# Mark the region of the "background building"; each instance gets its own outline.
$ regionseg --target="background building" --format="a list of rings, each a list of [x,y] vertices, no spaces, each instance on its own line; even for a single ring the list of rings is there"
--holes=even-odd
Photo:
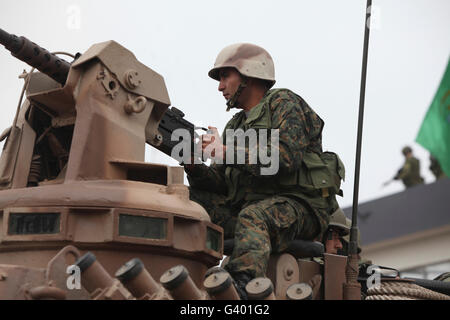
[[[360,204],[358,212],[358,225],[361,235],[362,256],[377,265],[391,267],[398,269],[403,277],[414,277],[431,279],[444,272],[450,272],[450,179],[444,178],[433,183],[420,185],[413,187],[392,195]],[[347,217],[351,217],[352,207],[344,208]]]

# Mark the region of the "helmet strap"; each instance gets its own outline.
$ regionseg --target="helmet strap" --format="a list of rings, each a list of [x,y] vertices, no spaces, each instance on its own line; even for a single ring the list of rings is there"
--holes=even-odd
[[[227,107],[226,111],[228,112],[231,108],[235,108],[237,103],[238,98],[239,98],[242,93],[243,89],[247,87],[247,80],[244,76],[238,88],[231,98],[226,102]]]

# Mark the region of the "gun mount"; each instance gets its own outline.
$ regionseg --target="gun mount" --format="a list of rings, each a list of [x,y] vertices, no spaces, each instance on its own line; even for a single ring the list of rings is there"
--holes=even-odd
[[[153,98],[156,105],[155,112],[150,114],[152,121],[148,123],[145,131],[147,143],[170,156],[173,148],[179,141],[171,141],[171,134],[177,129],[186,129],[192,138],[190,148],[194,154],[194,146],[195,126],[184,118],[184,114],[176,108],[167,108],[170,102],[162,77],[138,62],[133,69],[122,70],[121,84],[127,89],[141,95],[134,100],[130,98],[123,107],[126,114],[139,113],[143,111],[149,97],[142,94],[145,92]],[[40,71],[64,87],[72,64],[36,44],[23,36],[19,37],[0,29],[0,43],[15,57]],[[104,80],[103,84],[109,96],[113,99],[118,89],[114,81],[109,81],[111,76],[107,72],[101,76]],[[102,51],[103,63],[111,66],[116,58],[111,55],[112,51],[119,54],[120,50],[111,49],[115,45],[111,44],[108,49],[101,49],[97,45],[97,50]],[[85,54],[82,61],[87,61],[93,57]],[[49,89],[57,85],[48,83]],[[75,61],[82,54],[75,54]],[[42,78],[35,81],[35,83],[42,82]],[[144,82],[140,77],[146,76]],[[119,68],[116,62],[115,67]],[[156,128],[155,124],[160,124]]]

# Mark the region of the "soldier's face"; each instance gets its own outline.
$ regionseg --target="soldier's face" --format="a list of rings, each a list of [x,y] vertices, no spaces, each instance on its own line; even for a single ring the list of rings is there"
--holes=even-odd
[[[232,97],[237,90],[241,81],[241,77],[239,73],[233,68],[224,68],[219,71],[219,77],[220,77],[218,90],[222,93],[225,99],[228,100]]]
[[[331,239],[327,239],[325,243],[325,252],[331,254],[337,254],[339,249],[342,249],[342,245],[339,234],[335,231],[332,231],[332,235]]]

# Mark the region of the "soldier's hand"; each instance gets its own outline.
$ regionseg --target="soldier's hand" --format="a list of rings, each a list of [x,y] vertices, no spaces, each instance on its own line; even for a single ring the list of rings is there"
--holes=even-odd
[[[194,143],[194,151],[191,155],[190,159],[188,163],[182,163],[182,164],[187,171],[191,170],[196,164],[200,164],[202,163],[201,156],[202,152],[201,149],[201,145],[199,142],[195,142],[197,143]]]
[[[192,170],[195,164],[195,157],[191,156],[190,162],[188,163],[182,163],[182,164],[187,171]]]
[[[201,136],[203,157],[206,158],[210,158],[223,159],[225,152],[225,147],[222,143],[221,138],[216,127],[208,126],[208,133]]]

